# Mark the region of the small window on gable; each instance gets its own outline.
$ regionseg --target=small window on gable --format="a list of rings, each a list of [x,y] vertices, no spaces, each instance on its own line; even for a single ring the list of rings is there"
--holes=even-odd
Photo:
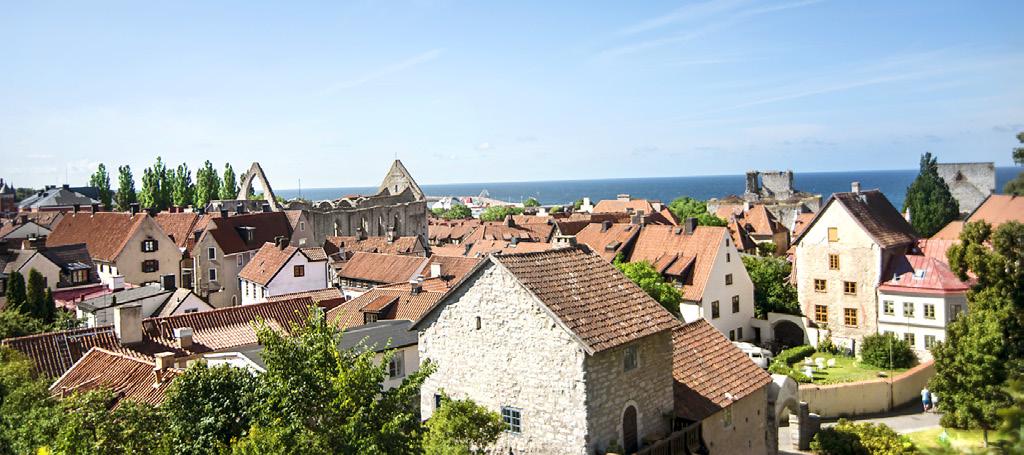
[[[476,330],[480,330],[482,327],[482,321],[480,316],[477,316],[475,319],[475,326]]]
[[[838,240],[838,228],[834,227],[829,227],[828,230],[828,241],[831,242],[837,242]]]
[[[733,283],[733,275],[731,274],[726,274],[725,277],[725,284],[728,285],[732,285]]]
[[[737,314],[740,310],[740,299],[738,295],[732,297],[732,312]]]
[[[630,371],[634,369],[638,366],[638,353],[637,348],[634,344],[634,346],[629,346],[624,349],[623,362],[624,371]]]
[[[830,270],[839,270],[840,268],[839,254],[829,254],[829,266]]]
[[[158,242],[153,239],[145,239],[142,243],[142,252],[153,252],[157,251],[158,247]]]
[[[208,247],[208,259],[213,260],[217,259],[216,258],[216,251],[214,247]]]
[[[210,268],[208,274],[210,282],[211,281],[217,281],[217,269],[214,268]]]
[[[295,265],[293,268],[293,273],[294,277],[303,277],[304,275],[304,265]]]
[[[299,226],[299,230],[300,232],[304,232],[305,230],[305,225],[304,221],[300,221]]]

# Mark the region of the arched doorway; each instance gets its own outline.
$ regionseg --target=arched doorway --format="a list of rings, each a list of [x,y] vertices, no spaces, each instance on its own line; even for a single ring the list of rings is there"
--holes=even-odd
[[[776,323],[773,329],[775,342],[779,344],[783,347],[792,347],[804,344],[804,332],[802,328],[793,321],[783,320]]]
[[[631,405],[625,409],[623,416],[622,426],[623,436],[623,446],[625,453],[629,454],[634,453],[638,450],[639,446],[638,442],[637,419],[637,412],[635,407]]]

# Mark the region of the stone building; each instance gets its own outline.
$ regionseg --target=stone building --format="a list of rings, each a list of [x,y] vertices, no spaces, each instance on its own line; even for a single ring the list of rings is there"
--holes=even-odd
[[[898,211],[879,190],[861,191],[858,183],[854,182],[851,192],[835,193],[795,241],[795,273],[799,300],[804,314],[820,328],[828,328],[837,344],[853,347],[865,335],[877,333],[878,315],[878,286],[885,278],[884,273],[892,262],[908,253],[917,240],[912,228]]]
[[[821,195],[812,194],[795,189],[793,185],[793,171],[750,171],[746,172],[745,190],[742,196],[732,195],[721,199],[713,198],[707,201],[708,211],[713,214],[726,207],[734,206],[734,211],[743,211],[751,204],[762,204],[786,228],[792,230],[800,214],[807,213],[816,213],[821,206],[822,199]]]
[[[419,355],[436,363],[438,370],[427,378],[421,389],[421,412],[424,419],[431,417],[445,394],[455,399],[470,399],[502,415],[507,428],[492,448],[498,453],[602,453],[612,446],[620,447],[633,454],[645,440],[668,435],[673,408],[672,331],[680,322],[604,259],[574,247],[546,252],[489,256],[412,326],[420,332]]]
[[[957,200],[961,214],[972,213],[987,197],[995,192],[996,186],[995,167],[993,162],[979,162],[977,163],[941,163],[937,165],[938,174],[947,184],[953,197]]]
[[[16,201],[16,189],[8,183],[4,183],[4,179],[0,178],[0,217],[8,216],[18,212],[18,205]]]

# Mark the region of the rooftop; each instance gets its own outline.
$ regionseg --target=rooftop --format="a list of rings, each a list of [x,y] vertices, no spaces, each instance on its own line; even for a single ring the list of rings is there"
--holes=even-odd
[[[100,212],[95,214],[85,213],[66,214],[47,238],[46,243],[49,247],[83,243],[87,245],[88,250],[93,259],[111,263],[119,255],[135,232],[146,220],[148,214],[136,214],[108,212]]]
[[[84,392],[104,388],[110,390],[115,396],[115,408],[126,400],[151,405],[159,405],[163,400],[166,392],[174,378],[184,371],[174,368],[163,371],[159,383],[156,379],[154,372],[155,364],[151,361],[100,348],[92,348],[56,381],[50,388],[51,393],[58,396],[78,392]]]
[[[683,298],[689,301],[699,301],[702,297],[721,243],[729,234],[725,227],[699,226],[690,235],[686,234],[684,228],[675,226],[645,226],[637,240],[630,258],[630,262],[647,261],[654,265],[661,273],[677,276],[684,276],[692,260],[691,280],[683,286]]]

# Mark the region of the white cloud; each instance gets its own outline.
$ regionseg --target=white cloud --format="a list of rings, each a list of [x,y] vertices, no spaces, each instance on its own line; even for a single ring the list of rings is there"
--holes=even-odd
[[[436,59],[442,54],[443,49],[433,49],[401,61],[367,73],[360,77],[355,79],[338,82],[326,88],[318,94],[322,96],[330,95],[340,91],[352,88],[395,74],[400,73]]]
[[[481,142],[476,146],[476,150],[481,151],[488,151],[492,149],[493,149],[493,147],[491,143],[487,142]]]

